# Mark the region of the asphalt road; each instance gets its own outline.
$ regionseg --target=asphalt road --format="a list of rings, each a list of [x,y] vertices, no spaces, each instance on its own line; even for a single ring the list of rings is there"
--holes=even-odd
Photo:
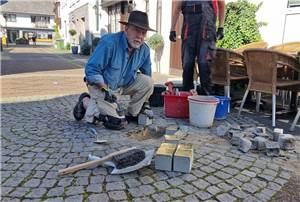
[[[80,58],[72,58],[69,53],[57,52],[53,52],[53,48],[49,47],[45,47],[22,46],[18,47],[14,46],[14,47],[5,48],[1,55],[1,75],[7,75],[21,73],[37,72],[44,71],[59,70],[78,69],[82,69],[86,61],[86,57]],[[77,60],[83,60],[80,62]]]

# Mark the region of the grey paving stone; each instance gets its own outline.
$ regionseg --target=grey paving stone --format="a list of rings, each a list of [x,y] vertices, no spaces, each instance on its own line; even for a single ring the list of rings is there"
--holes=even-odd
[[[92,194],[88,197],[88,201],[91,202],[100,202],[98,201],[104,202],[108,202],[109,200],[109,198],[107,194],[106,193],[102,193],[100,194]]]
[[[87,186],[86,191],[89,192],[94,193],[98,193],[102,192],[102,184],[91,184]]]
[[[180,197],[184,195],[180,189],[175,188],[173,189],[169,189],[165,191],[171,196],[169,197],[176,198]]]
[[[207,188],[207,191],[213,195],[215,195],[221,192],[222,190],[216,186],[211,186]]]
[[[165,201],[169,201],[170,199],[170,198],[167,194],[162,192],[163,193],[154,194],[150,196],[154,199],[154,200],[158,202]]]
[[[60,179],[57,185],[57,186],[61,186],[66,187],[70,185],[71,185],[72,182],[74,178],[64,178]]]
[[[184,183],[184,182],[181,178],[177,177],[169,179],[166,181],[171,185],[176,187],[177,186]]]
[[[1,197],[5,196],[9,196],[7,195],[15,188],[13,187],[1,187]]]
[[[217,185],[217,186],[225,192],[227,192],[233,189],[234,187],[229,184],[228,184],[224,182],[221,183]]]
[[[251,181],[251,183],[256,185],[257,186],[261,188],[263,188],[267,186],[267,183],[265,181],[255,178],[254,177]]]
[[[122,176],[116,175],[108,175],[105,177],[105,181],[108,182],[117,182],[122,181],[124,180],[120,177]]]
[[[50,189],[47,194],[47,197],[58,197],[63,195],[64,191],[64,187],[57,187]]]
[[[44,171],[36,171],[36,172],[33,177],[34,178],[38,178],[39,179],[43,178],[46,174],[46,172]]]
[[[57,180],[51,179],[43,179],[41,183],[40,187],[49,188],[53,187],[57,182]]]
[[[180,178],[186,181],[190,182],[197,179],[198,178],[191,174],[182,174],[184,175],[180,176]]]
[[[199,179],[191,183],[193,184],[193,185],[200,189],[204,189],[209,186],[211,186],[209,185],[211,184],[206,181],[202,179]]]
[[[48,198],[44,201],[47,202],[63,202],[63,200],[64,202],[63,197],[57,197],[53,198]]]
[[[291,176],[290,172],[286,171],[281,171],[279,175],[280,177],[288,180],[288,178],[289,180]]]
[[[216,171],[216,169],[210,166],[204,166],[200,168],[201,170],[207,173],[212,173]]]
[[[1,186],[14,187],[18,186],[23,180],[25,178],[8,178],[4,183],[3,182]]]
[[[225,166],[212,162],[214,163],[212,163],[208,165],[212,168],[215,168],[217,170],[221,169]]]
[[[271,197],[263,193],[259,192],[260,193],[256,193],[254,196],[261,201],[266,201],[266,202],[270,200],[271,198]]]
[[[222,182],[221,180],[211,175],[205,178],[205,179],[208,183],[213,184],[218,184]]]
[[[65,192],[66,196],[81,194],[85,193],[84,192],[84,190],[83,186],[71,186],[73,187],[68,187],[68,189],[66,193]]]
[[[128,185],[129,188],[140,186],[142,183],[139,181],[135,179],[128,179],[124,182]]]
[[[275,176],[272,176],[264,174],[259,174],[258,177],[264,180],[269,181],[273,181],[274,177]]]
[[[224,167],[226,168],[222,168],[221,170],[231,175],[235,175],[241,171],[239,170],[234,168],[228,167]]]
[[[26,198],[42,198],[43,195],[46,194],[47,190],[46,188],[33,188],[27,195],[26,193]]]
[[[3,197],[1,198],[1,202],[17,202],[21,201],[21,200],[17,198]]]
[[[91,176],[90,181],[91,184],[96,184],[103,183],[105,178],[105,176],[99,175],[97,176]]]
[[[89,184],[89,178],[85,176],[86,177],[78,177],[74,179],[74,185],[80,186],[84,186]]]
[[[199,191],[195,193],[196,196],[202,201],[203,201],[212,197],[213,196],[209,193],[205,191]]]
[[[273,181],[280,185],[284,185],[288,180],[281,178],[277,178]]]
[[[106,186],[106,191],[109,191],[122,190],[126,189],[126,187],[124,183],[125,182],[110,182],[112,183],[107,183]]]
[[[155,190],[153,186],[147,185],[143,185],[139,187],[140,191],[142,192],[144,196],[150,195],[156,192],[155,191]]]
[[[275,177],[278,173],[276,171],[269,169],[264,169],[263,174]]]
[[[268,182],[267,188],[277,191],[279,191],[282,187],[279,185],[273,182]]]
[[[193,186],[189,184],[181,184],[183,185],[179,185],[178,188],[179,188],[184,192],[188,194],[191,194],[199,190]]]
[[[82,201],[83,201],[83,195],[77,195],[73,196],[70,196],[66,197],[64,201],[67,202]]]
[[[168,179],[168,176],[163,172],[157,172],[153,174],[152,177],[157,181],[164,180]]]
[[[242,189],[252,194],[258,191],[259,189],[260,188],[256,185],[251,183],[246,183],[242,185]]]
[[[217,172],[215,172],[214,175],[221,179],[228,179],[232,177],[232,175],[230,174],[224,173],[226,172],[219,171]]]
[[[221,194],[215,197],[220,201],[225,202],[232,202],[237,200],[237,198],[235,198],[235,197],[228,194],[228,193],[225,193]]]
[[[160,182],[156,182],[153,184],[158,190],[162,191],[160,190],[165,190],[169,188],[171,186],[169,184],[164,181],[158,181]]]
[[[250,181],[251,178],[247,176],[240,174],[238,174],[238,175],[234,177],[236,179],[242,182],[246,182]]]
[[[263,189],[262,189],[260,193],[267,195],[271,197],[277,192],[276,190],[268,189],[269,188],[265,188]]]
[[[40,179],[30,179],[30,180],[26,182],[23,186],[26,187],[34,188],[39,186],[41,181]]]
[[[201,178],[207,175],[208,174],[199,170],[192,170],[192,174],[199,178]]]
[[[148,197],[142,197],[140,198],[133,198],[132,201],[135,202],[152,202],[153,200]]]
[[[238,198],[244,199],[248,197],[249,195],[245,192],[241,190],[237,189],[234,189],[234,191],[233,189],[231,193],[233,193],[231,194]]]
[[[8,196],[13,197],[21,198],[25,196],[30,190],[30,188],[18,187],[14,190],[14,191],[9,194]]]
[[[242,174],[248,176],[249,177],[253,177],[251,178],[256,177],[256,173],[254,172],[252,172],[248,170],[244,170],[243,172],[242,170]]]
[[[140,177],[140,181],[144,184],[149,184],[153,182],[154,182],[153,178],[152,178],[148,176],[142,176],[144,177]]]
[[[116,201],[120,200],[124,200],[127,199],[127,196],[125,192],[123,191],[109,191],[108,194],[110,199],[112,200],[116,200]]]
[[[197,197],[193,194],[194,195],[188,195],[182,199],[186,202],[198,202],[199,201]]]

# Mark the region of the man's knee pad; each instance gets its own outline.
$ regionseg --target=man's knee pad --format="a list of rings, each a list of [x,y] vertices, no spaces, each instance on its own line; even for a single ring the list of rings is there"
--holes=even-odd
[[[103,123],[103,124],[106,128],[114,130],[119,130],[125,128],[127,126],[127,122],[125,118],[119,118],[108,115],[99,115],[99,119],[104,122]]]

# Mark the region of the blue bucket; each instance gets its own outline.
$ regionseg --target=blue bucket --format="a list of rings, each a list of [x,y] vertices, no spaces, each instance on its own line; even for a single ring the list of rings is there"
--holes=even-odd
[[[219,102],[216,109],[215,116],[214,118],[218,120],[226,119],[227,117],[228,111],[230,110],[228,110],[230,106],[230,98],[225,96],[214,96],[219,99]]]

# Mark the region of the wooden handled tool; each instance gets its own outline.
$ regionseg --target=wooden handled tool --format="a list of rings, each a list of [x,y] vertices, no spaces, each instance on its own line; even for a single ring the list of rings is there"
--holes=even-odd
[[[68,174],[84,169],[94,167],[100,165],[104,162],[111,159],[115,156],[118,155],[123,154],[131,150],[136,149],[136,147],[132,147],[130,148],[125,149],[115,152],[114,152],[108,155],[96,160],[94,160],[84,163],[70,167],[63,169],[59,170],[59,175],[63,175]]]

